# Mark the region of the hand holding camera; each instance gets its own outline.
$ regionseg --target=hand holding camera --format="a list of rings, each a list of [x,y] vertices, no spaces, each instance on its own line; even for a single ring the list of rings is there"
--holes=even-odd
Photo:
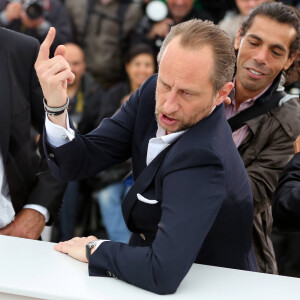
[[[154,24],[151,29],[147,37],[150,39],[152,39],[158,36],[164,38],[165,38],[169,31],[170,31],[170,28],[174,23],[173,19],[167,18],[163,20]]]
[[[5,16],[7,20],[8,21],[10,22],[17,19],[20,19],[22,10],[22,5],[21,3],[17,1],[13,1],[8,3],[5,9]]]
[[[6,17],[9,22],[10,22],[16,19],[21,19],[23,23],[26,27],[33,28],[37,28],[41,23],[44,20],[43,15],[43,0],[10,0],[6,7],[5,12]]]

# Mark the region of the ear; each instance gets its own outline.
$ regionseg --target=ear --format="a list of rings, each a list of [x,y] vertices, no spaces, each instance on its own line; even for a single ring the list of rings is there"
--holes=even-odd
[[[229,100],[227,98],[232,89],[234,85],[232,82],[228,82],[223,86],[222,86],[220,90],[218,92],[215,102],[216,105],[219,105],[225,101]]]
[[[287,64],[285,64],[283,69],[286,71],[292,64],[297,56],[298,52],[297,50],[291,57],[289,57],[286,63]]]
[[[234,46],[235,50],[239,50],[241,39],[241,29],[239,29],[236,36],[234,43]]]

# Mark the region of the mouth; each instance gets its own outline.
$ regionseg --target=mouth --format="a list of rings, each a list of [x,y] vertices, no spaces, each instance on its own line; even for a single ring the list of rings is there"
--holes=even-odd
[[[160,112],[159,114],[159,118],[160,122],[164,125],[170,126],[173,125],[178,122],[177,120],[166,115]]]
[[[262,72],[257,70],[258,69],[246,68],[250,75],[258,77],[262,77],[262,76],[266,75],[266,74]]]
[[[251,68],[247,68],[248,73],[250,76],[251,77],[255,79],[259,79],[263,77],[265,74],[257,70]]]

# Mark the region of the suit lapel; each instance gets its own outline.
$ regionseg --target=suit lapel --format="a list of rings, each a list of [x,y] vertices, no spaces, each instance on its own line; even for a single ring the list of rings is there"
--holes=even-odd
[[[123,202],[122,209],[124,218],[126,223],[128,224],[128,220],[130,215],[131,210],[137,199],[137,193],[142,194],[151,183],[154,179],[166,155],[170,150],[176,142],[173,142],[170,146],[166,148],[156,156],[153,160],[142,172],[135,181],[131,188],[128,192]]]
[[[0,111],[0,144],[1,154],[3,158],[4,166],[6,163],[8,153],[9,141],[11,126],[11,91],[9,79],[9,74],[7,62],[7,55],[3,47],[0,51],[0,103],[2,108]]]

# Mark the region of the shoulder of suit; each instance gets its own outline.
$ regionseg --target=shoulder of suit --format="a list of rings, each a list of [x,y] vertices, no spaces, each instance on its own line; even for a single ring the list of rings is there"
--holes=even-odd
[[[0,28],[0,35],[1,47],[5,47],[9,49],[9,50],[13,49],[10,47],[15,47],[19,46],[20,50],[27,46],[28,45],[32,47],[39,47],[39,43],[38,40],[32,37],[12,30],[1,27]]]

